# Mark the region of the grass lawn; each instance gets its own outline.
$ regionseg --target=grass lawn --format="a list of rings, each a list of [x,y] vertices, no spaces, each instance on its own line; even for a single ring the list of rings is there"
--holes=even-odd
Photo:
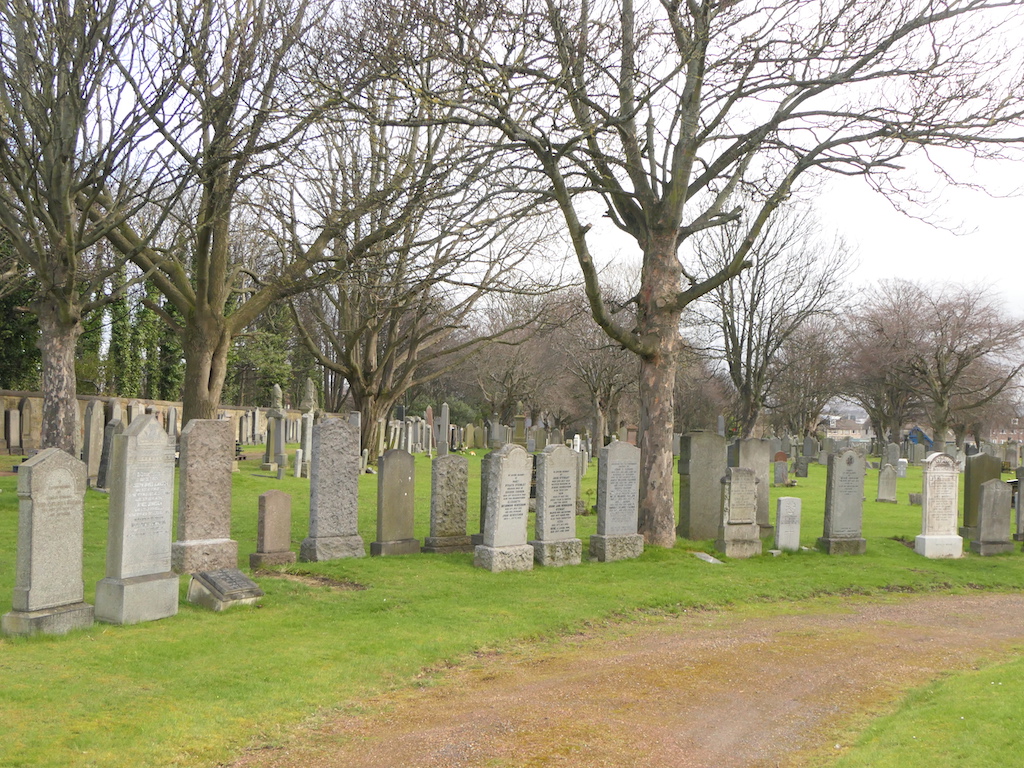
[[[877,471],[868,471],[864,520],[867,555],[837,558],[810,551],[709,565],[692,556],[692,550],[713,551],[713,542],[678,541],[673,550],[649,550],[635,561],[497,574],[472,568],[472,554],[401,556],[295,564],[287,572],[325,577],[322,581],[286,579],[282,574],[256,576],[266,595],[260,608],[237,608],[218,615],[182,602],[177,617],[129,627],[100,625],[64,637],[0,638],[0,766],[208,766],[227,761],[243,747],[279,742],[291,725],[326,709],[358,707],[360,698],[393,687],[428,684],[432,673],[468,654],[571,631],[589,623],[631,618],[638,611],[671,612],[693,607],[785,601],[830,594],[1019,589],[1024,582],[1024,558],[1019,553],[991,558],[969,556],[957,561],[927,561],[900,542],[920,533],[921,508],[908,506],[907,493],[920,490],[921,470],[913,467],[898,483],[898,505],[874,503]],[[277,487],[293,496],[293,550],[308,533],[308,480],[288,477],[279,482],[250,459],[234,477],[232,537],[240,544],[239,565],[246,570],[255,544],[258,494]],[[983,677],[957,676],[914,694],[903,708],[864,734],[864,745],[845,755],[843,765],[858,765],[859,750],[896,750],[903,737],[889,739],[890,727],[918,728],[904,723],[946,696],[944,686],[976,686],[982,693],[973,698],[953,689],[957,709],[1001,729],[1012,708],[994,709],[984,692]],[[16,475],[0,475],[0,614],[11,609],[17,524]],[[104,572],[107,496],[88,490],[85,513],[85,593],[89,603]],[[772,489],[772,509],[778,494],[803,499],[802,544],[811,547],[822,531],[825,468],[815,464],[797,488]],[[360,532],[367,544],[375,539],[376,475],[360,479]],[[430,459],[417,456],[417,538],[428,534]],[[470,456],[470,530],[477,530],[480,457]],[[584,478],[584,497],[594,504],[597,461]],[[585,542],[596,529],[595,517],[580,517],[577,534]],[[909,765],[896,755],[884,765]],[[0,457],[0,472],[15,460]]]

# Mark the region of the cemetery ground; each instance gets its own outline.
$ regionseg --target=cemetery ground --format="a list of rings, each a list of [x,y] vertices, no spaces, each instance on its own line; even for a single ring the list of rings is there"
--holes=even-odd
[[[452,688],[469,669],[504,669],[565,653],[582,663],[608,661],[598,648],[623,649],[699,616],[698,638],[716,622],[809,623],[824,626],[871,605],[890,612],[892,620],[848,636],[852,661],[880,640],[922,601],[936,598],[941,626],[943,598],[953,601],[991,593],[1017,593],[1024,582],[1024,554],[928,561],[903,544],[920,532],[921,508],[907,504],[907,494],[920,491],[921,469],[913,467],[898,486],[898,505],[874,503],[874,471],[865,480],[864,534],[868,542],[866,555],[833,557],[807,552],[707,564],[691,551],[713,552],[712,542],[678,542],[673,550],[650,549],[638,560],[496,574],[472,567],[472,554],[398,556],[303,563],[254,576],[266,593],[260,608],[240,607],[218,614],[182,602],[177,617],[131,626],[98,625],[65,637],[0,638],[0,766],[202,766],[241,764],[273,765],[274,755],[296,750],[306,738],[315,757],[352,739],[328,724],[365,715],[387,733],[388,718],[374,720],[382,707],[401,706],[400,699]],[[920,678],[893,674],[877,697],[826,731],[809,733],[808,750],[792,755],[807,765],[950,765],[949,755],[963,754],[962,765],[1015,764],[1020,702],[1024,700],[1024,662],[999,645],[964,638],[965,657]],[[255,547],[257,496],[274,487],[293,495],[293,550],[308,532],[308,480],[272,477],[250,459],[234,477],[232,527],[243,569]],[[11,608],[17,522],[16,475],[0,474],[0,613]],[[107,496],[90,489],[85,510],[85,593],[89,603],[104,572]],[[810,477],[794,488],[772,488],[772,499],[787,494],[803,499],[801,543],[811,548],[822,531],[825,467],[812,464]],[[554,735],[536,754],[493,765],[572,764],[574,749],[586,749]],[[360,480],[360,532],[366,542],[375,539],[376,476]],[[429,516],[429,458],[417,456],[417,538],[426,536]],[[476,529],[480,456],[470,457],[470,529]],[[584,479],[584,498],[594,503],[596,460]],[[797,658],[813,651],[796,634],[785,641]],[[595,529],[595,517],[580,517],[577,535],[585,541]],[[647,674],[660,674],[660,648]],[[657,710],[637,714],[645,723],[658,719]],[[741,707],[730,710],[737,719],[754,715]],[[16,460],[1,457],[1,474]],[[420,698],[429,709],[437,699],[429,695]]]

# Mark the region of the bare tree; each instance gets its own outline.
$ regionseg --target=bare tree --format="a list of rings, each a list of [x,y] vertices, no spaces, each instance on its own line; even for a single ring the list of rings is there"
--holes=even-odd
[[[772,373],[773,385],[770,398],[766,401],[770,422],[777,430],[804,436],[814,434],[822,413],[830,401],[846,392],[846,370],[842,364],[843,357],[842,350],[849,340],[840,319],[828,316],[819,316],[810,319],[793,332],[780,347],[772,361]]]
[[[73,2],[15,0],[0,7],[0,224],[11,245],[11,257],[2,268],[7,279],[19,274],[34,291],[29,305],[39,319],[43,396],[41,446],[74,451],[77,423],[75,352],[84,317],[111,299],[103,286],[117,268],[118,262],[96,244],[135,211],[138,195],[157,196],[165,179],[158,157],[138,150],[146,141],[140,107],[119,71],[133,66],[145,47],[138,34],[160,11],[152,4],[103,0]],[[166,95],[150,87],[143,95],[156,106]],[[94,192],[99,186],[111,191],[101,202]],[[140,231],[139,242],[145,242],[148,232]]]
[[[765,403],[772,397],[778,367],[772,364],[785,343],[810,319],[833,312],[848,289],[849,261],[847,248],[840,240],[823,237],[811,207],[780,207],[770,215],[749,253],[753,264],[736,277],[710,291],[695,307],[706,329],[710,332],[715,356],[724,362],[735,391],[733,411],[741,438],[751,437]],[[694,246],[705,271],[713,272],[727,267],[747,234],[746,228],[734,222],[698,235]]]
[[[461,103],[464,122],[498,128],[537,174],[536,184],[559,206],[579,261],[594,319],[611,338],[640,357],[641,451],[640,529],[650,545],[674,545],[671,439],[680,314],[686,306],[742,272],[771,213],[790,196],[804,177],[822,170],[870,177],[878,188],[899,188],[899,159],[923,147],[942,144],[988,155],[1017,139],[1024,94],[1015,73],[1021,50],[991,34],[1018,6],[1009,0],[882,0],[840,4],[799,0],[751,3],[712,0],[592,3],[588,0],[508,0],[485,4],[450,0],[429,5],[435,15],[429,22],[409,25],[408,34],[444,35],[448,57],[464,75],[450,94],[435,90],[437,100]],[[622,326],[606,307],[592,249],[598,210],[635,241],[643,256],[640,288],[634,299],[636,321]],[[710,273],[680,260],[679,245],[700,231],[742,219],[733,194],[742,187],[758,202],[728,263]]]

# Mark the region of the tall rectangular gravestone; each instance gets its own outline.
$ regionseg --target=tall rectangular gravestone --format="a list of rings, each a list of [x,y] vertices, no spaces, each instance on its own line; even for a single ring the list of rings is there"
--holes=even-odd
[[[966,458],[963,501],[964,506],[963,511],[962,524],[958,532],[962,538],[970,540],[978,540],[978,513],[980,501],[980,489],[982,484],[990,480],[1001,478],[1001,460],[984,452]]]
[[[537,564],[548,566],[577,565],[581,563],[582,543],[576,536],[576,506],[578,482],[578,454],[564,445],[547,446],[536,458],[536,501],[535,540],[529,542],[534,550],[534,559]]]
[[[775,532],[775,550],[794,552],[800,550],[801,503],[801,499],[794,497],[778,497],[777,502]]]
[[[615,441],[599,450],[597,514],[597,534],[591,536],[589,551],[591,558],[603,562],[635,558],[642,554],[644,546],[643,536],[637,533],[639,496],[640,449],[630,444],[622,441]]]
[[[829,456],[827,467],[824,531],[816,544],[828,554],[863,554],[866,550],[866,541],[862,536],[863,491],[865,468],[864,459],[851,449]]]
[[[973,553],[985,556],[1007,553],[1013,550],[1010,528],[1010,514],[1012,491],[1008,484],[999,479],[985,481],[981,486],[979,492],[978,525],[978,537],[970,542],[970,548]]]
[[[116,624],[131,624],[174,616],[178,609],[179,578],[171,569],[171,548],[174,488],[174,445],[154,415],[149,413],[136,418],[126,431],[114,438],[108,524],[106,575],[96,586],[95,616],[98,620]]]
[[[1016,531],[1013,536],[1013,541],[1024,541],[1024,511],[1022,501],[1024,497],[1024,467],[1018,467],[1015,469],[1016,489],[1015,497],[1016,527]]]
[[[238,543],[230,538],[232,465],[234,456],[233,430],[230,421],[192,419],[181,432],[179,466],[177,539],[171,547],[172,567],[175,572],[194,574],[201,571],[237,568]]]
[[[897,503],[897,471],[893,465],[887,463],[879,470],[876,502],[893,503]]]
[[[681,438],[679,467],[680,485],[679,520],[676,533],[681,537],[693,540],[713,539],[717,536],[720,519],[720,482],[727,466],[725,438],[713,432],[691,432]]]
[[[296,555],[291,549],[291,495],[277,489],[273,489],[260,494],[258,502],[258,519],[256,551],[249,556],[250,568],[254,569],[291,564],[296,561]]]
[[[959,471],[953,458],[943,453],[934,453],[925,461],[921,499],[922,507],[922,533],[915,538],[915,552],[930,559],[961,557],[963,549],[963,538],[957,534],[957,520]]]
[[[883,457],[883,464],[889,464],[896,467],[900,457],[900,445],[893,443],[888,443],[885,448],[885,451]]]
[[[729,466],[749,468],[753,470],[757,481],[755,488],[757,503],[756,513],[761,538],[773,538],[774,532],[770,520],[770,505],[769,501],[771,462],[770,440],[751,438],[738,440],[730,447],[729,458]]]
[[[423,552],[434,553],[471,552],[474,548],[467,532],[468,518],[468,458],[449,453],[432,460],[431,467],[430,534],[424,541]]]
[[[532,570],[534,550],[527,542],[528,507],[532,472],[532,457],[521,445],[510,443],[491,453],[486,476],[481,480],[487,483],[483,543],[474,548],[474,565],[494,572]]]
[[[755,471],[747,467],[729,467],[720,482],[721,523],[715,545],[716,549],[728,557],[740,559],[762,554],[762,544],[756,516],[757,506],[756,486],[758,482]]]
[[[414,538],[415,510],[415,464],[413,456],[406,451],[388,451],[380,458],[378,470],[377,525],[377,540],[370,544],[370,555],[377,556],[411,554],[420,552],[420,541]]]
[[[94,398],[87,403],[84,419],[83,459],[87,469],[87,482],[92,487],[96,487],[102,453],[104,437],[104,407],[102,401]]]
[[[309,535],[301,544],[299,557],[301,561],[313,562],[352,557],[363,557],[365,553],[363,540],[358,533],[358,482],[360,467],[360,436],[355,427],[343,419],[331,418],[322,421],[312,428],[312,457],[310,477],[310,520]]]
[[[481,464],[479,508],[479,533],[472,534],[471,538],[471,542],[474,547],[484,543],[484,534],[486,523],[486,517],[488,486],[488,479],[490,471],[490,463],[496,455],[496,451],[490,451],[483,456],[481,460]]]
[[[8,635],[64,634],[72,630],[92,626],[94,617],[93,606],[84,602],[83,563],[84,521],[83,502],[86,486],[86,468],[82,462],[57,448],[47,448],[20,465],[18,475],[19,516],[13,609],[0,619],[0,629]]]

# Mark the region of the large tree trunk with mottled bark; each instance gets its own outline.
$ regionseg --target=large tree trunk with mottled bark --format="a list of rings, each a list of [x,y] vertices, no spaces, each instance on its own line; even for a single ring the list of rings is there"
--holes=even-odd
[[[182,339],[183,352],[185,359],[185,374],[183,388],[182,428],[192,419],[216,419],[225,380],[228,356],[231,346],[232,336],[223,317],[211,315],[204,318],[197,318],[195,322],[187,324]]]
[[[40,336],[37,345],[41,351],[43,403],[40,448],[56,447],[76,457],[76,438],[78,427],[78,413],[75,364],[77,340],[82,331],[80,316],[67,310],[51,298],[45,297],[35,305],[40,331]]]

